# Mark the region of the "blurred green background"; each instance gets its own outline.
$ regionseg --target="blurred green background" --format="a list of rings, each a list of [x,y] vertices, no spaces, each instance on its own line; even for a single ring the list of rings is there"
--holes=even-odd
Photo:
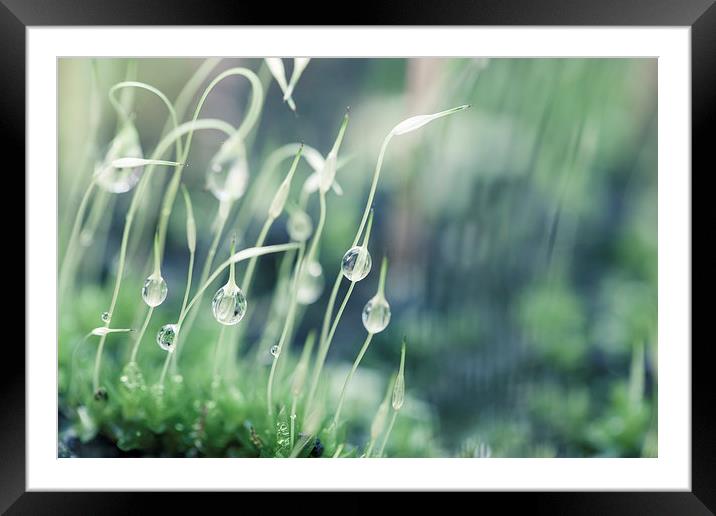
[[[269,84],[263,113],[248,154],[253,181],[269,152],[284,144],[301,140],[327,154],[347,106],[352,114],[340,156],[351,158],[336,176],[345,194],[328,196],[328,217],[319,255],[328,283],[320,300],[306,309],[294,343],[302,343],[308,329],[319,327],[332,280],[359,224],[382,139],[395,124],[413,114],[431,113],[469,102],[472,108],[395,139],[388,150],[374,205],[375,215],[371,244],[375,273],[384,254],[391,262],[385,291],[393,312],[390,327],[374,339],[352,386],[347,409],[369,422],[397,363],[401,338],[407,336],[406,387],[409,399],[398,425],[391,455],[470,456],[545,457],[656,456],[657,344],[657,60],[649,59],[430,59],[312,59],[295,89],[296,114],[291,112],[259,59],[223,59],[211,76],[234,65],[252,68]],[[95,89],[89,59],[59,60],[59,229],[61,257],[90,171],[82,165],[87,155],[100,157],[114,134],[117,122],[106,95],[111,85],[126,78],[130,59],[98,59]],[[130,194],[105,195],[91,206],[88,217],[96,229],[82,235],[83,251],[72,306],[59,306],[66,333],[99,325],[99,315],[111,294],[118,248]],[[223,140],[217,133],[198,133],[183,178],[192,194],[199,231],[198,264],[207,250],[216,201],[205,188],[207,164]],[[365,335],[359,312],[377,288],[377,273],[357,284],[328,356],[338,388]],[[186,271],[185,224],[180,200],[170,223],[163,273],[170,286],[170,296],[150,325],[149,337],[179,309]],[[136,59],[136,78],[155,86],[174,99],[201,61],[196,59]],[[142,221],[130,243],[129,291],[144,279],[161,195],[145,200],[138,217]],[[257,311],[246,330],[249,343],[241,352],[251,355],[267,324],[269,299],[279,258],[260,259],[252,303]],[[224,80],[208,98],[201,117],[222,118],[238,126],[249,96],[246,80]],[[144,150],[153,149],[167,120],[165,108],[152,96],[135,92],[134,111]],[[250,247],[257,236],[273,191],[283,177],[287,164],[267,180],[266,194],[250,206],[251,221],[241,245]],[[288,241],[284,214],[268,235],[268,244]],[[219,332],[206,309],[197,322],[206,332]],[[296,183],[298,188],[311,170],[302,162]],[[159,193],[170,174],[151,179]],[[315,225],[317,201],[308,206]],[[130,291],[122,303],[139,303]],[[228,254],[227,239],[216,256]],[[63,309],[76,315],[66,323]],[[137,326],[130,311],[126,323]]]

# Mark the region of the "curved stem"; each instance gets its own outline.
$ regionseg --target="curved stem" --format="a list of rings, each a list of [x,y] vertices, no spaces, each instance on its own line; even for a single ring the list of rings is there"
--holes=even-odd
[[[337,408],[332,424],[333,428],[337,427],[348,386],[364,355],[373,337],[374,333],[369,333],[366,338],[362,347],[354,362],[352,367],[346,379],[342,389]]]
[[[286,251],[298,248],[300,244],[291,243],[286,244],[282,244],[250,249],[239,252],[224,262],[212,273],[208,279],[200,288],[180,316],[177,325],[180,326],[187,314],[203,293],[220,274],[228,267],[232,264],[237,263],[253,256],[261,256],[267,254]]]
[[[128,242],[134,216],[141,197],[145,189],[154,167],[150,164],[145,172],[132,197],[125,221],[120,249],[119,260],[111,302],[108,312],[112,314],[115,308],[124,273]],[[165,137],[157,146],[153,155],[155,159],[160,158],[176,138],[189,131],[197,128],[195,122],[178,127]],[[95,390],[99,389],[99,373],[106,335],[101,336],[97,351],[93,377]],[[203,129],[217,129],[222,130],[224,125],[206,120]],[[104,326],[108,327],[109,323]]]
[[[171,120],[174,128],[178,128],[178,122],[175,109],[165,94],[156,88],[146,83],[135,81],[124,81],[114,85],[109,91],[109,99],[116,111],[127,121],[129,121],[129,116],[121,102],[115,96],[115,92],[120,89],[127,88],[138,88],[147,90],[160,98],[165,105],[170,114]],[[183,155],[181,151],[182,147],[181,140],[176,140],[177,156]]]
[[[136,362],[138,352],[143,336],[145,333],[153,313],[155,307],[149,307],[149,309],[136,340],[132,350],[131,355],[130,362]]]
[[[242,282],[241,289],[244,293],[244,295],[248,296],[248,292],[251,285],[256,264],[257,258],[255,257],[250,260]],[[272,218],[267,218],[256,240],[255,247],[261,247],[264,243],[268,233],[274,221]]]
[[[199,279],[200,286],[205,283],[211,270],[211,268],[227,218],[219,206],[214,225],[214,235],[205,259]],[[192,312],[186,323],[185,330],[185,335],[189,334],[194,324],[199,311],[198,309],[201,305],[203,299],[200,299],[198,308]],[[184,312],[186,307],[183,307],[180,313]]]
[[[188,269],[186,286],[181,308],[180,313],[184,311],[186,308],[191,287],[194,264],[195,258],[195,252],[192,251],[190,254],[189,264]],[[178,341],[175,350],[173,354],[172,363],[172,371],[175,375],[178,371],[178,366],[177,366],[179,346],[179,342]]]
[[[334,335],[348,301],[353,291],[356,282],[352,281],[346,293],[334,320],[330,331],[324,340],[320,341],[316,367],[314,373],[311,394],[307,405],[309,408],[313,399],[324,363]],[[366,231],[363,240],[362,247],[367,253],[367,248],[371,232],[373,217],[373,211],[369,210],[370,215]],[[324,327],[332,312],[332,303],[330,309],[327,308],[324,318]],[[332,295],[333,301],[335,301],[335,293],[337,293],[337,289],[340,285],[340,281],[336,281]],[[339,269],[339,274],[342,278],[342,273]],[[360,260],[360,254],[357,260]]]
[[[252,95],[249,109],[241,125],[230,137],[242,141],[256,122],[261,109],[263,94],[263,89],[259,79],[252,71],[245,68],[232,68],[218,75],[205,89],[196,107],[192,121],[196,121],[208,95],[220,81],[230,76],[239,75],[246,77],[252,85]],[[164,195],[159,223],[159,229],[161,249],[164,250],[169,217],[171,213],[173,204],[177,194],[183,170],[183,166],[177,168],[173,177]],[[185,164],[190,150],[194,132],[190,130],[180,162]]]

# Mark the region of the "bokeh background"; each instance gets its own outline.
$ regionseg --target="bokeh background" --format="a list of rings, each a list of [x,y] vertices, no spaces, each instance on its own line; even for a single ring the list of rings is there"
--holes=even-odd
[[[382,254],[391,260],[385,293],[392,307],[392,324],[374,340],[353,383],[347,410],[369,422],[397,363],[401,338],[407,337],[406,386],[409,400],[396,430],[392,456],[440,456],[575,457],[656,455],[657,343],[657,60],[649,59],[312,59],[295,89],[296,115],[290,111],[260,59],[223,59],[212,74],[236,65],[256,70],[268,86],[263,115],[251,143],[249,159],[253,182],[268,153],[284,144],[301,140],[327,154],[347,106],[352,116],[340,155],[349,159],[336,176],[345,194],[328,197],[328,217],[320,252],[328,289],[359,223],[382,139],[396,123],[413,115],[471,103],[471,109],[432,123],[419,131],[395,139],[389,147],[377,193],[371,246],[375,273]],[[61,257],[90,171],[82,165],[88,153],[102,154],[114,133],[117,122],[105,93],[130,73],[175,98],[201,59],[100,59],[93,77],[89,58],[59,60],[59,228]],[[109,297],[129,195],[103,194],[90,207],[72,310],[88,311],[70,324],[98,326],[98,314]],[[198,133],[183,179],[191,192],[199,228],[199,265],[207,248],[216,201],[205,189],[207,163],[222,141],[217,133]],[[328,356],[338,388],[364,337],[360,311],[377,287],[377,273],[357,284]],[[244,113],[249,89],[245,80],[226,80],[209,96],[201,117],[223,118],[237,126]],[[259,261],[255,304],[258,314],[251,319],[245,355],[253,353],[268,322],[268,301],[279,259],[268,257]],[[131,241],[129,275],[143,279],[161,193],[141,206],[137,234]],[[184,285],[186,260],[183,206],[171,218],[163,273],[170,285]],[[149,95],[135,93],[134,110],[144,149],[153,149],[167,120],[163,105]],[[265,182],[266,195],[252,202],[242,245],[252,245],[272,195],[284,173],[283,168]],[[327,291],[303,316],[295,342],[321,323]],[[268,243],[286,242],[285,214],[268,235]],[[199,316],[199,327],[216,332],[209,313]],[[164,309],[175,312],[182,299],[170,296]],[[168,316],[155,318],[148,333],[152,336]],[[298,186],[311,170],[303,162],[299,169]],[[156,174],[157,193],[169,175]],[[317,202],[310,203],[310,215],[317,220]],[[227,238],[218,255],[229,252]]]

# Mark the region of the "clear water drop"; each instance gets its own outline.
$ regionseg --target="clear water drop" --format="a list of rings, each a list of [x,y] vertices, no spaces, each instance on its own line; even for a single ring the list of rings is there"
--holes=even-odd
[[[103,312],[101,315],[101,320],[106,323],[110,322],[111,318],[111,316],[109,312]]]
[[[207,187],[216,198],[220,201],[234,201],[242,197],[246,190],[249,177],[248,166],[245,155],[242,151],[239,155],[229,155],[223,158],[221,157],[216,158],[211,161],[207,175]]]
[[[140,179],[143,167],[117,168],[108,163],[102,163],[95,166],[95,172],[98,177],[97,183],[105,190],[111,193],[124,193],[129,191],[134,188]]]
[[[303,211],[295,210],[290,216],[287,222],[287,230],[290,237],[293,241],[303,242],[309,239],[313,231],[313,225],[310,217]]]
[[[167,324],[162,326],[157,335],[156,340],[158,345],[164,350],[169,352],[173,351],[178,331],[178,326],[175,324]]]
[[[271,347],[270,352],[272,356],[277,357],[279,356],[280,352],[279,346],[275,345]]]
[[[341,267],[343,275],[350,281],[354,282],[359,281],[365,278],[371,270],[372,260],[369,251],[365,248],[361,246],[355,246],[347,251],[343,257]]]
[[[112,165],[113,161],[120,158],[142,158],[143,154],[138,134],[133,124],[127,123],[112,141],[103,161],[95,165],[95,173],[98,185],[105,190],[112,193],[124,193],[134,188],[140,179],[144,167],[137,167],[117,168]]]
[[[217,322],[224,325],[234,325],[241,321],[246,312],[247,306],[247,300],[242,290],[234,284],[228,283],[217,291],[212,300],[212,312]]]
[[[167,297],[168,289],[166,282],[162,277],[152,274],[145,281],[142,291],[142,298],[147,305],[151,307],[156,307],[162,304]]]
[[[303,267],[297,284],[296,301],[302,305],[309,305],[317,301],[323,292],[325,281],[322,268],[319,263],[314,261]]]
[[[386,299],[382,296],[376,295],[367,302],[362,311],[362,318],[363,324],[367,331],[374,334],[383,331],[388,325],[390,321],[391,315],[390,307]]]

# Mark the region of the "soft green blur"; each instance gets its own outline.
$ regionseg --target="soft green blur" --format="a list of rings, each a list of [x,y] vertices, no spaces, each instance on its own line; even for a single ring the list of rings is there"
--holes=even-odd
[[[327,196],[327,219],[319,254],[327,282],[320,300],[302,311],[290,352],[297,356],[309,330],[319,329],[333,279],[358,227],[381,143],[392,126],[409,117],[471,103],[471,109],[434,122],[419,131],[395,138],[388,149],[374,205],[375,215],[371,237],[372,272],[355,287],[328,355],[326,404],[332,411],[346,374],[365,337],[360,311],[377,290],[380,259],[386,255],[390,264],[384,291],[393,313],[389,327],[375,337],[351,385],[343,411],[352,443],[363,444],[369,439],[370,424],[399,362],[401,340],[408,340],[405,368],[406,399],[385,452],[389,456],[550,457],[657,456],[657,115],[655,59],[312,59],[294,90],[295,115],[259,59],[223,59],[208,77],[237,65],[255,70],[268,87],[259,126],[247,143],[252,183],[271,151],[290,142],[304,142],[327,155],[347,107],[351,110],[337,177],[344,194]],[[101,59],[92,64],[87,58],[59,60],[59,261],[63,256],[83,192],[118,126],[106,93],[113,84],[131,78],[156,86],[173,100],[202,61],[194,59]],[[82,378],[76,363],[91,364],[94,355],[75,354],[77,340],[98,325],[112,294],[120,240],[131,193],[100,193],[91,199],[80,240],[82,250],[70,296],[60,303],[60,408],[74,426],[85,424],[70,403],[62,403],[71,377]],[[112,328],[139,328],[143,318],[140,286],[151,269],[152,242],[164,189],[172,172],[155,171],[149,194],[140,207],[129,244],[128,266]],[[260,258],[248,305],[255,312],[243,322],[238,358],[265,374],[271,363],[271,336],[281,332],[270,305],[282,256]],[[170,287],[168,300],[155,311],[142,345],[142,362],[159,368],[164,355],[153,339],[160,326],[175,319],[183,296],[187,262],[184,206],[179,195],[171,217],[162,272]],[[192,196],[198,231],[196,276],[210,244],[216,201],[205,188],[208,163],[225,138],[215,132],[198,132],[182,178]],[[239,199],[233,213],[246,209],[242,227],[227,226],[215,262],[228,256],[231,232],[240,234],[239,248],[254,245],[273,194],[288,169],[288,160],[263,181],[261,192],[245,208]],[[235,78],[223,81],[207,100],[201,118],[222,118],[236,127],[244,115],[248,93],[247,81]],[[127,99],[147,155],[160,139],[167,117],[165,106],[146,92],[134,91]],[[211,315],[208,289],[185,360],[190,364],[203,364],[220,329]],[[131,344],[128,336],[112,336],[106,350],[108,363],[122,367]],[[267,245],[288,242],[285,212],[268,232]],[[300,163],[288,203],[296,203],[310,168]],[[307,209],[316,227],[318,199],[313,195]],[[197,100],[194,96],[183,119],[188,121]],[[185,382],[204,373],[186,371]],[[236,270],[240,279],[246,268],[245,261]]]

